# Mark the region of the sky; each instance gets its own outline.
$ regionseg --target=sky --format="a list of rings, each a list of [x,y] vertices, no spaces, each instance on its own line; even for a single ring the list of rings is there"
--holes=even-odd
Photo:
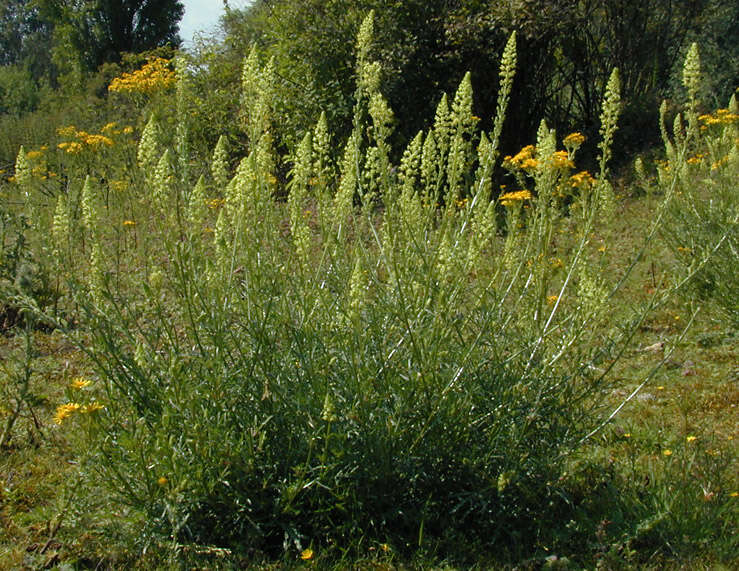
[[[182,0],[185,7],[185,13],[180,23],[180,35],[184,41],[186,47],[191,45],[192,40],[196,32],[203,32],[207,33],[213,31],[218,22],[219,17],[223,14],[223,0]],[[229,5],[234,8],[241,8],[248,4],[248,0],[229,0]]]

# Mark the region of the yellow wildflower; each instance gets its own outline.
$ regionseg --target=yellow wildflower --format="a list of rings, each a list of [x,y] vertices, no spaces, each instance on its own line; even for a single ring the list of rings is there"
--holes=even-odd
[[[80,412],[85,413],[93,413],[106,407],[97,401],[93,401],[92,403],[85,405],[81,407]]]
[[[106,133],[110,131],[112,131],[117,128],[117,123],[115,122],[110,122],[101,128],[101,133]]]
[[[530,191],[524,189],[518,191],[506,193],[500,196],[500,203],[505,206],[510,206],[517,202],[532,199],[532,195]]]
[[[668,449],[666,449],[661,453],[665,456],[668,457],[672,455],[672,451]]]
[[[563,142],[566,147],[570,148],[575,147],[579,147],[585,140],[585,136],[578,132],[574,132],[565,137]]]
[[[574,188],[589,188],[594,184],[595,180],[592,176],[588,171],[582,171],[569,177],[569,184]]]
[[[569,155],[567,151],[556,151],[552,156],[552,162],[554,167],[563,169],[568,168],[574,168],[574,163],[569,159]]]
[[[164,486],[168,483],[168,479],[166,477],[162,476],[160,476],[157,481],[158,485],[160,486]]]
[[[127,126],[122,129],[123,134],[129,135],[133,133],[134,132],[134,128],[130,126]]]
[[[695,436],[691,435],[686,437],[686,441],[689,443],[694,441],[698,438]]]
[[[56,132],[59,136],[66,137],[75,137],[77,132],[75,127],[70,125],[70,126],[63,127],[57,128]]]
[[[81,149],[83,144],[93,148],[97,148],[103,146],[113,146],[114,143],[112,139],[104,135],[96,134],[91,134],[84,131],[79,131],[75,133],[75,135],[79,142],[77,143],[73,142],[67,144],[68,146],[79,145]]]
[[[547,297],[547,301],[546,299],[548,305],[552,306],[557,302],[558,298],[558,296],[556,295],[551,295]]]
[[[67,144],[66,148],[66,152],[70,154],[75,154],[80,153],[83,149],[83,147],[81,143],[75,142],[71,142]]]
[[[714,114],[706,114],[699,116],[699,120],[703,122],[707,125],[728,125],[739,122],[739,114],[732,113],[726,108],[716,110]]]
[[[124,73],[119,77],[113,79],[108,88],[110,92],[148,94],[166,90],[174,86],[176,82],[176,74],[171,68],[171,61],[166,59],[156,57],[148,59],[150,60],[138,70],[131,73]]]
[[[309,560],[313,558],[314,553],[312,549],[308,548],[301,552],[300,558],[303,560]]]
[[[514,157],[508,156],[505,157],[504,162],[512,166],[521,167],[523,163],[527,161],[532,159],[536,151],[536,147],[532,145],[528,145],[521,149]]]
[[[74,389],[81,389],[91,385],[91,381],[85,379],[81,377],[77,377],[71,382],[70,386]]]
[[[711,170],[717,170],[727,163],[729,158],[728,155],[711,164]]]
[[[60,426],[63,422],[63,421],[81,408],[80,404],[71,402],[73,403],[68,403],[58,406],[54,418],[54,422]]]
[[[136,222],[132,220],[124,220],[122,224],[123,224],[124,227],[132,227],[136,225]]]

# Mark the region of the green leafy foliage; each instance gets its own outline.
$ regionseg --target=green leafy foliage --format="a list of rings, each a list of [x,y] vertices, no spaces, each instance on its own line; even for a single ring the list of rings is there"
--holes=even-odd
[[[184,7],[179,0],[154,1],[150,0],[86,0],[71,2],[63,2],[56,0],[41,0],[40,5],[45,18],[54,25],[58,48],[71,47],[73,51],[64,55],[69,60],[76,60],[84,69],[93,70],[105,62],[118,61],[122,52],[139,52],[168,45],[179,46],[178,23],[184,12]]]
[[[475,113],[482,117],[492,117],[499,87],[496,71],[505,40],[513,30],[519,32],[519,73],[509,117],[518,130],[503,135],[503,146],[508,152],[520,148],[534,136],[541,118],[560,131],[578,126],[589,137],[597,132],[600,103],[612,68],[621,70],[622,94],[625,107],[619,144],[636,150],[659,140],[650,109],[654,101],[669,93],[688,38],[695,37],[721,45],[734,35],[727,23],[737,18],[724,3],[706,1],[691,4],[622,2],[589,2],[557,4],[533,1],[503,4],[496,2],[348,2],[337,0],[329,2],[257,2],[241,11],[231,9],[224,20],[226,57],[242,58],[254,43],[269,57],[274,55],[284,97],[277,105],[296,128],[304,131],[319,112],[324,110],[339,136],[347,136],[352,114],[351,107],[353,62],[352,39],[364,14],[373,8],[377,15],[374,55],[382,62],[384,91],[400,122],[395,139],[406,145],[427,123],[443,92],[452,92],[468,70],[474,70],[472,80],[476,95]],[[715,71],[722,77],[731,76],[731,58],[720,63],[714,58]],[[728,79],[723,88],[733,89]],[[300,141],[290,140],[287,145],[294,146]]]

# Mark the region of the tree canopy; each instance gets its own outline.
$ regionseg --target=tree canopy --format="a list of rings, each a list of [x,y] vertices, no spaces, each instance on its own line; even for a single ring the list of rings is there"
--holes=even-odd
[[[497,93],[498,57],[508,36],[516,30],[519,38],[518,68],[509,120],[516,128],[503,142],[511,148],[532,137],[542,117],[559,130],[583,125],[596,135],[601,99],[612,68],[620,68],[626,108],[623,134],[635,145],[649,144],[647,133],[658,134],[652,120],[652,108],[661,97],[668,95],[677,68],[689,43],[695,39],[724,46],[716,53],[736,52],[736,25],[739,9],[716,0],[642,2],[638,0],[581,1],[519,0],[504,3],[491,0],[412,0],[397,2],[374,0],[258,0],[242,10],[229,9],[223,22],[226,34],[225,45],[241,58],[253,44],[259,46],[266,58],[274,57],[278,75],[282,78],[291,121],[314,120],[322,109],[340,132],[350,129],[354,66],[354,38],[360,21],[371,10],[376,10],[376,55],[383,65],[383,88],[404,130],[400,135],[406,142],[429,122],[442,93],[454,91],[466,71],[471,71],[475,95],[476,113],[485,120],[493,115]],[[737,75],[737,63],[718,66],[710,79],[733,88]]]
[[[176,47],[180,45],[179,22],[184,12],[181,0],[38,0],[45,17],[55,25],[58,41],[72,48],[87,69],[95,69],[104,62],[118,61],[122,52],[140,52],[169,44]]]

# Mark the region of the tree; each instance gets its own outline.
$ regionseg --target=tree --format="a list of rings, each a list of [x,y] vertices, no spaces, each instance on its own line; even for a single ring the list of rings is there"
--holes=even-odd
[[[177,47],[182,43],[179,34],[179,22],[184,12],[181,0],[38,0],[45,18],[54,23],[58,45],[72,49],[82,65],[89,70],[96,70],[102,63],[119,61],[121,52],[139,52],[167,45]]]
[[[482,128],[489,128],[497,100],[499,59],[508,36],[516,30],[518,39],[518,67],[501,148],[511,154],[534,138],[541,118],[563,135],[570,130],[584,130],[591,142],[580,156],[586,158],[597,138],[601,102],[610,73],[616,66],[620,69],[624,108],[617,144],[625,154],[654,143],[660,136],[654,117],[660,99],[678,94],[679,63],[690,40],[698,40],[712,64],[707,77],[714,88],[721,90],[718,101],[726,101],[737,82],[736,34],[739,4],[710,0],[693,0],[689,2],[628,0],[512,0],[506,3],[493,0],[258,0],[243,10],[229,9],[223,23],[225,36],[223,53],[237,62],[255,44],[266,59],[274,56],[276,72],[282,82],[277,108],[283,110],[285,133],[309,128],[323,110],[335,134],[342,139],[350,133],[354,80],[354,40],[360,22],[371,9],[376,14],[374,58],[383,64],[382,89],[397,117],[397,149],[429,124],[442,93],[454,91],[467,70],[472,72],[476,114],[483,119]]]
[[[49,55],[51,44],[51,28],[48,23],[41,18],[39,11],[33,0],[0,0],[0,66],[18,65],[26,68],[35,80],[48,73],[51,63]]]
[[[39,85],[46,79],[53,79],[53,67],[50,56],[51,46],[51,28],[40,16],[39,11],[32,0],[0,0],[0,114],[9,114],[18,115],[34,109],[39,102]]]
[[[420,128],[425,127],[429,118],[428,109],[435,107],[444,91],[455,90],[464,73],[449,75],[446,63],[441,56],[446,48],[444,17],[457,0],[406,0],[402,2],[388,2],[384,0],[258,0],[243,10],[227,8],[223,22],[226,45],[236,59],[243,58],[255,43],[267,58],[274,57],[286,109],[284,115],[291,124],[287,131],[298,131],[312,125],[321,112],[325,112],[332,129],[341,138],[351,130],[354,88],[356,34],[361,23],[371,9],[376,15],[374,57],[382,63],[384,91],[397,115],[403,119],[398,132],[399,146],[412,138]]]

